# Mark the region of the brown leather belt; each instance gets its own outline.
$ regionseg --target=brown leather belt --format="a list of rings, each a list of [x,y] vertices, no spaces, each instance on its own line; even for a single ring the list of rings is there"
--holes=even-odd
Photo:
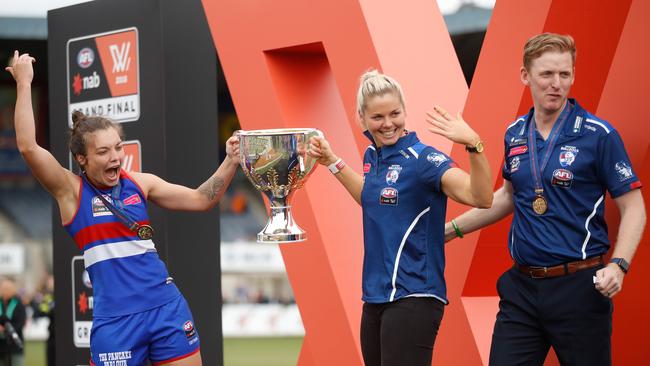
[[[592,257],[585,260],[570,262],[551,267],[526,266],[515,263],[515,267],[521,272],[533,278],[548,278],[561,276],[574,273],[581,270],[595,267],[604,263],[603,260],[603,256]]]

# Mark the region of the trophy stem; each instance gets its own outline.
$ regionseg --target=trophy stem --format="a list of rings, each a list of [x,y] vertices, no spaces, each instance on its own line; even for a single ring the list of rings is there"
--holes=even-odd
[[[291,206],[275,206],[271,205],[270,210],[270,217],[265,227],[261,232],[257,234],[257,241],[260,243],[285,243],[300,242],[306,240],[306,232],[299,227],[294,221],[291,212]]]

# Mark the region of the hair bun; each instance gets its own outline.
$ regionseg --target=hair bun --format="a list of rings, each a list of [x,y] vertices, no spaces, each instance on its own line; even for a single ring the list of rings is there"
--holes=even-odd
[[[360,79],[362,84],[368,80],[376,77],[380,76],[380,74],[378,70],[374,69],[369,69],[361,75]]]
[[[80,122],[86,119],[87,117],[84,113],[78,110],[75,110],[72,114],[72,118],[73,126],[77,125]]]

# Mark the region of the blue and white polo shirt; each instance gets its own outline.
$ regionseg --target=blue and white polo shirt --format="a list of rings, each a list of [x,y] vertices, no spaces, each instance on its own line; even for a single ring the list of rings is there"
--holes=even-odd
[[[444,254],[444,228],[447,198],[441,190],[441,177],[449,169],[455,165],[450,157],[435,149],[420,142],[415,133],[411,132],[399,139],[396,144],[377,148],[370,134],[366,130],[365,135],[374,143],[367,148],[364,157],[364,182],[361,198],[363,214],[364,234],[363,301],[371,303],[386,303],[408,296],[433,297],[447,304],[446,287],[444,276],[445,259]]]
[[[539,215],[533,211],[532,203],[535,198],[535,189],[530,160],[531,143],[528,139],[528,130],[534,110],[519,118],[507,128],[505,135],[503,177],[512,183],[514,194],[514,215],[508,239],[510,254],[517,263],[524,265],[551,266],[566,262],[580,260],[606,253],[610,247],[604,213],[604,203],[606,190],[614,198],[640,187],[641,183],[634,172],[620,135],[610,124],[585,110],[574,99],[569,99],[564,111],[568,116],[551,151],[549,151],[549,141],[545,141],[537,131],[535,133],[539,166],[544,155],[550,153],[549,161],[541,174],[544,196],[549,204],[545,214]],[[554,130],[560,124],[555,123]]]

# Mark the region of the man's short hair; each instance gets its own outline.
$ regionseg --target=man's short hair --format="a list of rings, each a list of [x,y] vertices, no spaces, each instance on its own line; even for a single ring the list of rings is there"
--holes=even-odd
[[[546,52],[570,52],[574,66],[575,65],[576,49],[574,39],[569,35],[562,35],[554,33],[542,33],[531,38],[527,41],[524,47],[523,65],[528,71],[532,62]]]

